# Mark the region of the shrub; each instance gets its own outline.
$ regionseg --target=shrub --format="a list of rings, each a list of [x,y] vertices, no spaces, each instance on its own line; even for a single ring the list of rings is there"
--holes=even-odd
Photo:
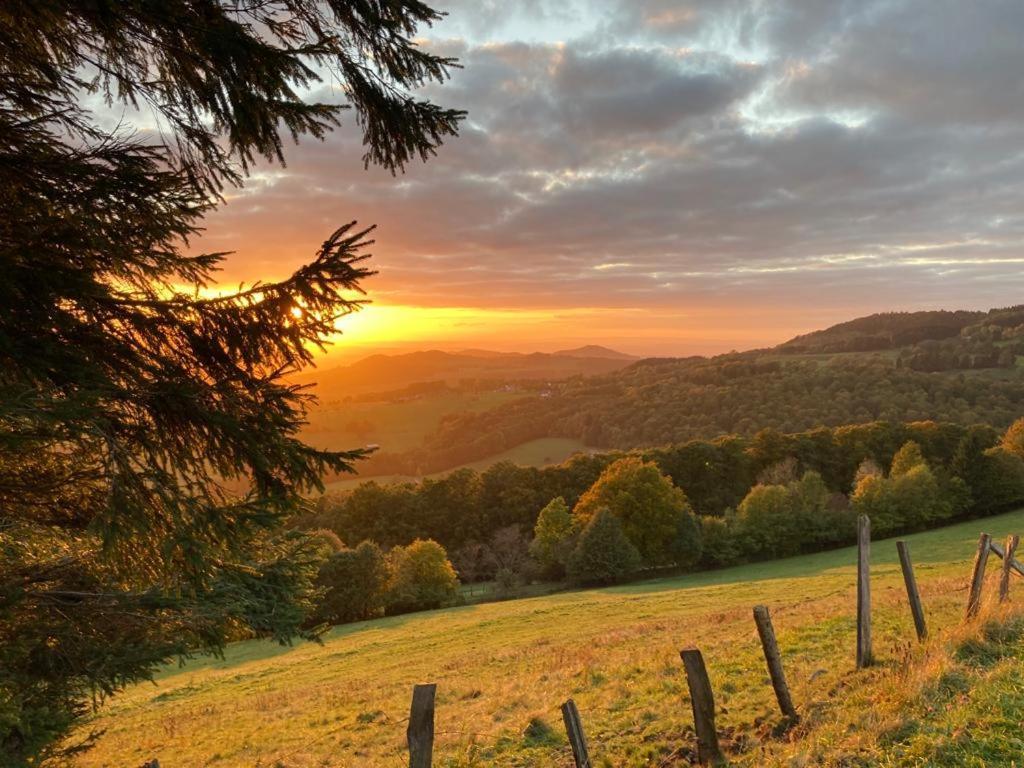
[[[634,575],[641,568],[641,555],[626,535],[620,519],[608,509],[602,509],[595,513],[581,533],[577,544],[567,564],[567,572],[572,581],[579,584],[610,584],[622,582]]]
[[[640,553],[644,563],[653,566],[673,564],[690,565],[698,560],[700,553],[700,530],[684,492],[673,485],[670,479],[663,475],[655,463],[644,461],[638,457],[626,457],[611,464],[578,502],[574,510],[574,516],[578,525],[586,524],[599,510],[606,509],[619,518],[626,535]]]
[[[321,566],[317,584],[326,590],[315,616],[318,622],[343,623],[371,618],[383,612],[389,575],[385,557],[378,545],[367,540],[354,549],[343,549],[330,556]]]
[[[726,510],[725,517],[719,517],[703,515],[699,517],[699,523],[701,527],[702,547],[701,564],[706,567],[722,567],[736,562],[739,558],[741,553],[730,522],[736,516],[732,510]]]
[[[406,547],[394,547],[388,557],[391,573],[387,591],[387,608],[389,613],[396,613],[437,608],[451,601],[456,595],[459,582],[454,569],[443,547],[435,541],[418,539]]]

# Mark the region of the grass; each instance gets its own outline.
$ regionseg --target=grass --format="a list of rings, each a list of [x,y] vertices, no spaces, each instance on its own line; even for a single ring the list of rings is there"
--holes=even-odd
[[[532,440],[490,457],[468,464],[464,466],[482,471],[494,464],[503,461],[510,461],[519,465],[540,467],[563,462],[575,453],[588,450],[584,443],[578,440],[569,438],[552,438],[548,437]]]
[[[581,441],[567,438],[542,438],[530,441],[498,454],[462,466],[482,471],[501,461],[510,461],[516,464],[527,466],[544,466],[561,463],[575,453],[589,450]],[[326,484],[326,491],[340,491],[351,490],[360,484],[372,480],[384,485],[402,482],[417,481],[417,477],[398,475],[383,475],[381,476],[356,476]],[[455,467],[443,472],[433,474],[428,477],[440,477],[462,467]]]
[[[577,700],[597,766],[688,766],[694,739],[679,649],[694,644],[703,650],[715,691],[720,735],[733,763],[740,766],[1021,766],[1024,707],[1024,624],[1016,617],[959,628],[971,561],[981,529],[998,537],[1024,529],[1024,511],[908,536],[933,641],[917,647],[892,540],[873,543],[872,580],[875,668],[854,671],[855,556],[850,549],[598,590],[579,591],[395,617],[334,628],[322,646],[304,643],[288,649],[258,641],[232,645],[225,660],[203,659],[161,673],[155,685],[138,685],[113,700],[87,727],[106,729],[96,748],[78,759],[76,766],[136,765],[155,756],[168,766],[394,767],[407,764],[403,732],[413,683],[438,682],[436,765],[445,768],[477,766],[565,766],[571,763],[557,705],[570,696]],[[802,724],[783,735],[750,614],[756,603],[769,605]],[[1014,583],[1024,602],[1024,584]]]
[[[409,399],[389,401],[351,401],[321,404],[310,414],[310,424],[303,432],[303,439],[317,447],[334,450],[351,448],[370,443],[377,443],[387,453],[396,453],[420,447],[425,437],[435,431],[445,416],[457,413],[473,413],[489,409],[510,401],[524,397],[523,393],[496,391],[474,393],[450,390],[434,393],[426,393]],[[370,428],[353,430],[352,423],[367,423]]]

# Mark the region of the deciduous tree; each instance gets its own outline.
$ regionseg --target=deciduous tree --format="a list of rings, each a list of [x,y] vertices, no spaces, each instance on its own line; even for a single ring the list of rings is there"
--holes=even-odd
[[[637,457],[626,457],[611,464],[578,502],[573,513],[581,527],[601,509],[607,509],[618,517],[628,538],[637,548],[645,564],[653,566],[672,564],[689,565],[696,561],[700,554],[700,530],[683,491],[675,487],[654,462],[645,462]]]
[[[387,590],[387,603],[389,612],[396,613],[437,608],[451,601],[455,596],[459,582],[457,576],[444,548],[433,540],[417,540],[407,546],[394,548],[388,555],[390,574]]]
[[[530,552],[545,577],[558,579],[565,575],[565,569],[568,558],[572,551],[575,528],[572,516],[568,506],[563,498],[559,496],[552,500],[540,511],[534,529],[534,538],[530,546]]]

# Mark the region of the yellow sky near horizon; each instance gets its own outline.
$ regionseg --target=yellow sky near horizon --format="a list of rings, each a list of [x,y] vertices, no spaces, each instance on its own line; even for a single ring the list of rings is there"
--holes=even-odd
[[[792,317],[782,324],[771,323],[751,332],[756,311],[738,314],[734,306],[715,309],[700,307],[691,311],[633,307],[503,308],[457,306],[443,307],[374,303],[339,321],[340,334],[334,338],[327,356],[340,357],[378,349],[402,350],[432,348],[455,349],[477,348],[509,352],[547,352],[589,344],[599,344],[640,356],[668,356],[715,353],[775,344],[804,329],[798,317]]]

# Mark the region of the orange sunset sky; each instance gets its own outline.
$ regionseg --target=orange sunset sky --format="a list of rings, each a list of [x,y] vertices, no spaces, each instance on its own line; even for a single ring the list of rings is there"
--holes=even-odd
[[[859,315],[890,309],[983,308],[1020,303],[1024,126],[1019,80],[1024,50],[1009,32],[1020,28],[1021,4],[914,1],[845,3],[665,2],[654,0],[479,2],[448,0],[446,21],[422,32],[422,46],[459,58],[463,66],[449,83],[424,89],[432,101],[469,110],[463,131],[426,164],[414,163],[403,176],[363,167],[358,130],[350,124],[327,139],[287,148],[288,167],[264,165],[208,221],[199,249],[237,251],[225,264],[223,284],[280,278],[309,257],[335,226],[351,220],[378,225],[373,263],[380,273],[365,284],[374,306],[345,322],[346,336],[334,355],[426,347],[545,351],[595,342],[644,356],[710,353],[761,346]],[[344,96],[326,84],[310,97],[335,102]]]

